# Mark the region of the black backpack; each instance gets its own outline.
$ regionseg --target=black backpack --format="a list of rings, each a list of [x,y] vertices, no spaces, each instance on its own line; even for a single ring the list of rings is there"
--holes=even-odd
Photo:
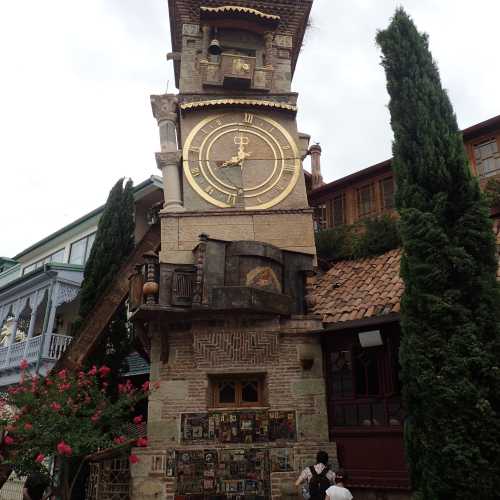
[[[310,470],[312,474],[312,477],[309,482],[309,492],[311,500],[324,500],[326,491],[331,485],[330,481],[327,477],[328,467],[325,467],[319,475],[315,470],[314,466],[310,466]]]

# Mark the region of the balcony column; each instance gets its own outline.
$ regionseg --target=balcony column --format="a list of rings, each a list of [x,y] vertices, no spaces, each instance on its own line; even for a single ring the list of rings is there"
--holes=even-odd
[[[11,333],[9,340],[8,351],[6,361],[6,366],[8,367],[10,363],[10,358],[12,346],[15,342],[19,316],[22,310],[20,299],[17,299],[16,305],[14,309],[14,313],[15,317],[12,323]]]
[[[32,338],[35,326],[37,312],[39,304],[38,305],[39,293],[41,293],[37,290],[34,297],[32,310],[30,318],[30,322],[28,330],[27,338],[26,338],[24,351],[23,355],[23,359],[27,359],[29,345]]]
[[[162,172],[163,179],[164,201],[164,205],[163,212],[176,212],[185,211],[182,202],[180,164],[180,155],[177,144],[177,97],[172,94],[165,94],[160,96],[151,96],[151,100],[153,113],[158,122],[160,137],[161,152],[156,154],[156,159],[158,167]]]

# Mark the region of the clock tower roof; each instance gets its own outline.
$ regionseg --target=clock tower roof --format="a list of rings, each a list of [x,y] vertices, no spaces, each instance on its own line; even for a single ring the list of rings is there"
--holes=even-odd
[[[182,25],[187,24],[200,24],[201,7],[218,8],[222,13],[224,7],[236,9],[242,7],[265,15],[261,16],[263,24],[279,17],[277,33],[292,36],[293,40],[291,63],[293,73],[298,59],[312,4],[314,0],[227,0],[227,3],[222,0],[168,0],[169,9],[172,50],[179,53],[182,49]],[[176,81],[179,81],[180,62],[175,60]]]

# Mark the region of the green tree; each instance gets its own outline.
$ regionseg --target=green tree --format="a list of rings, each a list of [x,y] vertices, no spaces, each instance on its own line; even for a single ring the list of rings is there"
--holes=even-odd
[[[404,398],[408,415],[405,431],[406,449],[414,487],[424,499],[490,499],[499,497],[500,485],[500,389],[499,295],[496,280],[497,265],[495,243],[487,208],[476,180],[472,177],[452,106],[446,92],[442,87],[438,70],[429,50],[427,36],[418,32],[413,22],[403,9],[398,9],[387,29],[378,33],[377,41],[382,51],[390,102],[391,123],[394,134],[393,163],[397,184],[397,205],[401,216],[400,227],[403,249],[401,273],[405,286],[401,312],[402,336],[400,355]]]
[[[84,276],[80,296],[80,326],[84,323],[91,310],[102,297],[118,273],[120,268],[134,248],[134,203],[132,181],[127,181],[124,185],[124,180],[120,179],[111,190],[98,226],[95,240],[88,260],[85,267]],[[100,339],[99,343],[88,361],[89,366],[93,364],[99,365],[104,363],[112,369],[111,376],[113,380],[109,387],[111,391],[115,387],[120,373],[120,369],[124,367],[126,355],[131,352],[131,341],[127,326],[125,305],[122,304],[117,310]]]

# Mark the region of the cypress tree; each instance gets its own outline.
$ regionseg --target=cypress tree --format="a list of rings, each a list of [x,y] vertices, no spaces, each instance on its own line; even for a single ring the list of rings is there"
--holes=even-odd
[[[101,217],[99,223],[94,243],[84,271],[84,279],[82,284],[79,314],[81,325],[91,310],[102,297],[118,273],[120,268],[134,248],[134,210],[133,185],[131,179],[124,184],[124,180],[120,179],[113,187],[110,192]],[[127,326],[126,309],[124,305],[120,305],[102,336],[100,341],[94,352],[87,362],[90,365],[94,364],[98,365],[105,364],[112,369],[110,383],[118,377],[120,369],[124,367],[125,356],[131,351],[131,341]]]
[[[393,150],[403,255],[400,271],[406,288],[401,305],[402,334],[400,356],[403,396],[408,414],[405,426],[406,450],[414,488],[424,500],[445,499],[494,499],[500,495],[500,348],[496,247],[488,211],[476,179],[472,176],[450,100],[442,87],[438,70],[429,50],[427,36],[418,32],[413,22],[403,9],[398,9],[387,29],[378,33],[377,42],[381,48],[390,102],[391,123],[394,134]]]

